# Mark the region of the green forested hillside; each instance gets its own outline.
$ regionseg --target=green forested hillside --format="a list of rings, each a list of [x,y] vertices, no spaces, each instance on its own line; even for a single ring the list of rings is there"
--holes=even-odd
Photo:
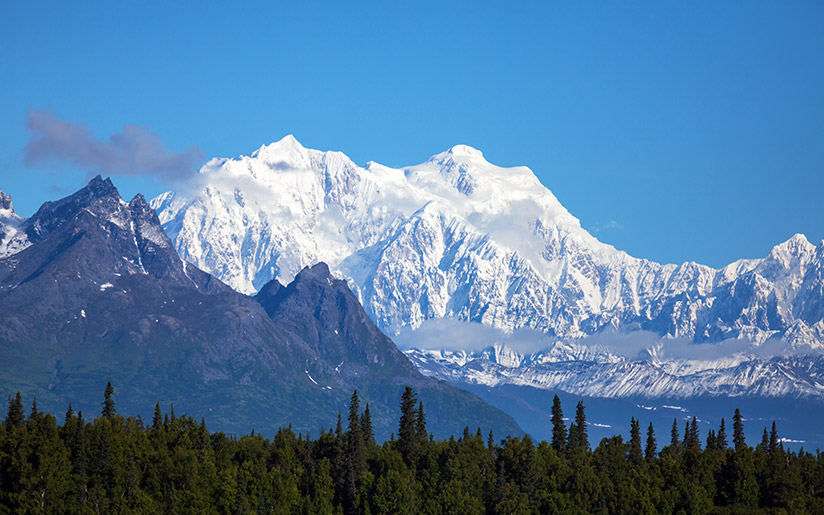
[[[99,415],[75,413],[69,407],[61,425],[53,415],[38,411],[35,401],[27,411],[19,395],[9,398],[9,410],[0,429],[0,513],[281,513],[322,514],[430,513],[434,514],[489,513],[824,513],[824,455],[785,450],[774,425],[764,432],[764,440],[752,448],[744,439],[741,413],[700,439],[695,419],[658,431],[633,419],[627,441],[620,435],[605,439],[590,450],[584,405],[579,403],[567,426],[559,400],[553,407],[553,441],[536,443],[529,436],[498,439],[480,428],[466,429],[461,436],[435,441],[426,430],[425,409],[409,387],[400,400],[398,432],[380,446],[372,435],[370,410],[353,393],[349,413],[338,418],[337,426],[308,436],[283,427],[271,439],[258,434],[238,436],[209,432],[205,423],[156,408],[152,421],[119,415],[110,388],[106,390]]]

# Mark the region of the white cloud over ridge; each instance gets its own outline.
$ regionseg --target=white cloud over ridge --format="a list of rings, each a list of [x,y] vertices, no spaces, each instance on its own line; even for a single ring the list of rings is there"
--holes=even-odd
[[[98,139],[87,124],[75,123],[60,119],[51,109],[37,110],[32,108],[28,113],[26,127],[31,137],[24,149],[24,161],[27,166],[55,165],[64,163],[91,174],[131,176],[152,176],[162,182],[174,183],[187,179],[195,174],[199,165],[203,162],[203,151],[194,146],[181,152],[170,152],[156,134],[144,126],[127,125],[119,132],[110,135],[108,141]]]

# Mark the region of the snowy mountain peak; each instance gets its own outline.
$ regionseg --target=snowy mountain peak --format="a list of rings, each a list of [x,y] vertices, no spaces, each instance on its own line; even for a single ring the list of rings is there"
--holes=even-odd
[[[310,150],[301,145],[293,135],[288,135],[280,140],[261,147],[255,151],[247,158],[241,156],[241,160],[246,160],[250,159],[260,161],[269,165],[270,168],[275,171],[286,171],[296,168],[307,168],[310,163]]]
[[[776,261],[786,268],[789,268],[800,262],[805,262],[809,260],[816,249],[815,245],[811,244],[805,236],[799,233],[794,235],[786,241],[773,247],[767,258],[770,261]]]
[[[591,236],[527,167],[500,167],[486,161],[479,150],[460,144],[417,165],[397,169],[370,162],[364,169],[341,153],[307,149],[289,136],[248,156],[210,162],[202,171],[203,187],[198,191],[164,193],[151,203],[181,256],[244,293],[253,293],[274,278],[286,284],[305,267],[326,261],[335,277],[346,278],[375,322],[390,334],[438,318],[477,322],[510,332],[525,327],[567,340],[593,334],[607,328],[638,327],[658,334],[713,342],[729,338],[751,338],[762,342],[785,333],[798,318],[811,328],[823,318],[824,306],[817,277],[824,264],[801,234],[776,247],[766,259],[741,260],[718,271],[695,263],[664,265],[632,257]],[[800,339],[813,333],[797,330]]]
[[[454,146],[447,151],[450,154],[457,157],[466,157],[478,159],[483,159],[483,153],[479,150],[467,145],[460,144]]]
[[[0,217],[6,214],[10,214],[14,213],[13,208],[12,197],[1,190],[0,191]]]

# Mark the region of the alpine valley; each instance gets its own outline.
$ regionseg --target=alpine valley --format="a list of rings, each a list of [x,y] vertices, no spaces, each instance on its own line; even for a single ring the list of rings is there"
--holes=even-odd
[[[213,429],[245,434],[253,430],[270,434],[287,424],[304,433],[332,427],[340,411],[345,413],[354,388],[358,389],[363,403],[369,403],[375,436],[385,440],[397,427],[398,402],[406,384],[416,389],[423,403],[430,431],[441,437],[460,432],[465,426],[489,428],[501,435],[523,433],[512,418],[472,394],[420,373],[392,341],[372,323],[344,281],[334,279],[324,263],[300,269],[285,287],[276,281],[265,282],[255,298],[240,293],[178,256],[155,212],[140,194],[125,203],[110,180],[97,177],[77,193],[55,202],[47,202],[28,220],[14,214],[10,197],[0,192],[0,249],[0,390],[13,394],[16,389],[53,414],[65,410],[69,403],[89,414],[97,414],[107,380],[114,385],[118,410],[150,417],[156,401],[206,421]]]
[[[516,416],[522,427],[540,437],[546,429],[548,397],[557,392],[601,402],[621,415],[602,425],[626,425],[630,410],[712,418],[728,416],[729,405],[768,406],[801,439],[824,444],[824,434],[798,418],[799,411],[820,413],[824,403],[824,244],[813,245],[801,234],[775,246],[765,258],[740,260],[718,270],[695,263],[660,264],[631,256],[591,236],[527,167],[503,168],[488,163],[480,151],[460,144],[417,165],[395,169],[370,162],[361,168],[341,153],[306,149],[290,135],[245,157],[209,160],[194,180],[151,201],[164,228],[182,258],[240,292],[254,295],[274,279],[286,283],[314,263],[327,262],[334,276],[346,280],[375,324],[397,340],[422,372],[472,390]],[[19,237],[5,236],[2,247],[11,253],[22,245]]]

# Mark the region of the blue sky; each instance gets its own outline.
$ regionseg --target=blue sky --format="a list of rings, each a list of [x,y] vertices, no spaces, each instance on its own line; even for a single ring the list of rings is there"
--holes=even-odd
[[[824,5],[820,2],[659,2],[424,3],[270,2],[229,6],[209,3],[85,2],[61,6],[37,2],[2,2],[0,16],[0,188],[13,195],[18,212],[29,216],[41,203],[81,187],[88,173],[71,164],[23,163],[28,109],[50,109],[59,119],[85,124],[102,141],[131,124],[153,131],[171,152],[186,152],[196,145],[205,157],[240,155],[291,133],[307,147],[345,151],[357,164],[372,160],[392,166],[415,164],[459,142],[477,147],[496,165],[528,165],[574,215],[596,236],[636,256],[666,262],[697,261],[718,267],[740,257],[763,257],[773,245],[800,231],[816,244],[824,238]],[[124,197],[142,191],[148,198],[168,188],[158,176],[113,176]]]

